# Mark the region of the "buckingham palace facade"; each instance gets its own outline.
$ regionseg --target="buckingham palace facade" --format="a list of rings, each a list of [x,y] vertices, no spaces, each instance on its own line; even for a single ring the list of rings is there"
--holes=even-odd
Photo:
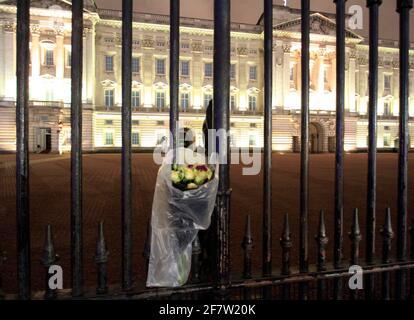
[[[31,1],[30,75],[29,144],[30,151],[70,152],[70,107],[71,21],[70,4],[66,1]],[[83,147],[85,151],[113,150],[121,146],[121,11],[98,9],[91,1],[84,12],[83,101]],[[169,133],[169,16],[135,13],[134,20],[132,75],[132,143],[134,148],[154,148]],[[231,110],[231,144],[235,147],[263,147],[263,38],[262,17],[256,25],[232,24],[231,43],[231,95],[229,103]],[[299,151],[300,145],[300,104],[301,80],[300,10],[274,5],[273,89],[273,150],[283,152]],[[312,152],[332,152],[335,147],[335,108],[336,90],[335,17],[332,13],[311,13],[310,78],[310,148]],[[206,106],[213,97],[213,21],[181,17],[180,39],[179,92],[180,119],[183,125],[192,128],[197,136],[197,144],[202,144],[202,125]],[[345,151],[363,150],[367,148],[368,122],[367,110],[368,98],[368,41],[352,30],[346,30],[345,130]],[[14,152],[16,145],[15,129],[16,71],[15,61],[16,49],[16,7],[14,1],[3,1],[0,5],[0,152]],[[392,149],[396,147],[398,133],[399,93],[398,41],[381,41],[379,50],[378,117],[378,149]],[[414,49],[410,54],[409,115],[414,118]],[[410,135],[414,135],[414,119],[410,117]],[[414,147],[414,139],[410,139],[410,147]]]

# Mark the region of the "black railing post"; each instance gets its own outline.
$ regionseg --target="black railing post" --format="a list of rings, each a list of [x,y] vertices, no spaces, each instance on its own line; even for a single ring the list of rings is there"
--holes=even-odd
[[[251,279],[252,277],[252,260],[253,240],[251,230],[251,216],[250,214],[246,216],[246,218],[245,233],[243,238],[242,247],[244,251],[244,259],[243,278],[246,279]],[[244,288],[243,295],[244,293],[244,299],[251,299],[251,289],[249,288]]]
[[[43,250],[43,254],[41,258],[41,262],[45,270],[45,291],[44,298],[48,300],[57,299],[57,293],[55,289],[51,289],[49,284],[50,276],[49,272],[49,268],[56,263],[59,257],[55,252],[52,233],[52,228],[49,223],[46,227],[46,232],[44,246]]]
[[[382,262],[382,263],[387,264],[391,262],[391,258],[390,258],[392,247],[391,247],[393,235],[391,220],[391,211],[388,207],[386,211],[385,221],[384,225],[381,231],[381,234],[383,238]],[[386,300],[390,300],[390,272],[382,272],[382,290],[381,288],[382,295],[382,299]]]
[[[280,239],[280,243],[282,250],[282,262],[281,275],[290,275],[291,271],[290,270],[290,251],[292,246],[292,242],[290,228],[289,219],[289,215],[286,213],[284,218],[284,222],[282,236]],[[283,299],[288,300],[290,296],[290,284],[284,284],[282,288],[283,292]]]
[[[412,224],[410,229],[411,239],[411,249],[410,256],[411,260],[414,260],[414,221],[413,219]],[[410,272],[410,300],[414,300],[414,269],[411,269]],[[0,263],[1,265],[1,261],[0,259]]]
[[[108,290],[107,283],[107,265],[109,252],[108,252],[106,243],[104,235],[104,223],[100,222],[98,229],[98,236],[95,257],[95,262],[97,266],[97,280],[98,284],[96,290],[97,294],[106,294]]]
[[[220,287],[219,295],[224,298],[227,294],[226,288],[230,278],[229,270],[230,266],[229,237],[230,201],[230,177],[229,173],[230,153],[230,147],[228,134],[230,126],[230,112],[229,108],[230,92],[230,0],[214,0],[214,97],[213,101],[214,115],[214,127],[222,133],[220,137],[219,152],[221,162],[219,166],[219,184],[216,204],[217,224],[217,267],[218,283]]]
[[[318,253],[317,258],[317,271],[320,272],[326,271],[326,247],[329,240],[326,234],[325,220],[324,216],[324,212],[322,209],[320,212],[320,217],[319,224],[318,233],[315,237],[317,244],[317,249]],[[325,280],[322,279],[317,281],[317,294],[318,300],[324,299],[326,289]]]
[[[410,37],[409,29],[410,25],[410,11],[413,6],[413,0],[397,0],[397,11],[400,16],[400,53],[399,58],[400,68],[399,99],[400,103],[399,112],[399,149],[398,172],[398,187],[397,240],[397,261],[405,261],[407,242],[407,191],[408,177],[407,173],[408,167],[408,120],[409,74],[409,59]],[[396,272],[396,299],[406,299],[406,270],[400,270]]]
[[[351,257],[350,261],[351,265],[358,265],[359,263],[359,252],[360,246],[359,244],[362,238],[361,231],[360,233],[359,216],[358,210],[356,207],[354,210],[352,225],[351,228],[351,232],[349,233],[349,237],[351,241]],[[356,300],[358,296],[358,291],[356,290],[352,290],[351,293],[351,299]]]
[[[72,0],[72,25],[71,86],[71,256],[72,276],[71,280],[72,284],[72,296],[78,297],[83,295],[84,276],[83,275],[83,247],[82,208],[83,204],[82,195],[82,102],[83,44],[83,0]]]
[[[200,267],[201,259],[200,261],[201,252],[202,252],[198,234],[197,234],[192,244],[192,253],[191,274],[191,282],[194,283],[199,283],[200,281]]]
[[[30,0],[17,1],[17,53],[16,64],[17,86],[16,115],[16,202],[17,224],[17,269],[18,295],[19,299],[30,299],[31,295],[30,230],[29,186],[29,163],[28,152],[29,134],[28,127],[29,115],[28,110],[29,88],[29,48],[30,26]]]
[[[132,113],[131,109],[132,85],[132,40],[133,0],[122,0],[122,287],[124,291],[130,291],[133,285],[132,281],[132,183],[131,160],[131,139]]]
[[[302,74],[301,95],[301,163],[300,186],[300,252],[299,271],[302,273],[308,273],[308,217],[309,195],[309,89],[310,83],[309,60],[310,54],[309,50],[310,46],[310,0],[301,0],[301,31],[302,35],[301,42],[301,70]],[[307,293],[308,287],[306,282],[300,283],[300,299],[307,299]]]
[[[170,0],[170,57],[169,61],[170,70],[169,74],[170,80],[170,136],[173,141],[170,141],[170,146],[174,151],[178,146],[178,127],[177,129],[179,118],[179,62],[180,50],[180,37],[179,33],[180,17],[180,0]]]
[[[244,259],[243,278],[246,279],[250,279],[252,276],[252,257],[251,255],[253,247],[253,240],[251,230],[251,216],[247,214],[246,218],[245,233],[243,238],[242,247],[244,251]]]
[[[334,232],[334,267],[338,269],[342,267],[343,233],[343,200],[344,178],[344,129],[345,95],[345,4],[346,0],[333,0],[336,4],[336,65],[336,138],[335,171],[335,179]],[[342,278],[336,278],[334,282],[334,299],[342,299]]]
[[[3,265],[7,259],[7,255],[6,251],[4,251],[0,249],[0,300],[4,299],[5,295],[4,291],[3,290],[3,280],[2,276],[3,272]]]
[[[271,235],[272,231],[272,88],[273,60],[272,56],[273,46],[273,4],[272,0],[264,0],[264,163],[263,186],[263,241],[262,266],[263,276],[270,276],[272,272],[272,266],[271,262],[272,258],[272,239]]]
[[[366,237],[366,251],[365,255],[367,264],[373,264],[375,249],[375,231],[376,209],[376,180],[377,146],[377,115],[378,93],[378,22],[379,10],[382,0],[367,0],[367,6],[369,9],[369,95],[368,110],[369,114],[368,135],[368,165],[367,188],[367,201],[366,224],[367,228]],[[365,287],[365,295],[367,299],[371,299],[374,289],[374,280],[372,274],[368,274],[365,278],[366,282]]]

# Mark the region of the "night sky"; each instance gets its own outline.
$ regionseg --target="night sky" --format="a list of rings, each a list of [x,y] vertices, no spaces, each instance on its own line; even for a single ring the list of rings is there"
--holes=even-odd
[[[250,23],[255,25],[263,10],[263,0],[231,0],[231,16],[233,22]],[[395,10],[397,0],[383,0],[380,11],[380,39],[393,39],[398,40],[398,15]],[[199,18],[212,19],[213,15],[213,8],[214,0],[181,0],[181,16]],[[148,13],[169,14],[169,0],[134,0],[134,11]],[[311,11],[335,12],[335,6],[332,0],[311,0]],[[368,10],[366,7],[366,0],[348,0],[346,3],[347,8],[355,4],[361,5],[364,9],[364,29],[356,31],[361,35],[367,38],[368,32]],[[96,0],[97,5],[102,8],[121,9],[121,1],[107,0]],[[289,6],[295,8],[300,8],[300,0],[287,0]],[[414,8],[411,12],[411,26],[414,25]],[[411,41],[414,41],[414,28],[411,27]],[[283,4],[284,0],[274,0],[274,4]]]

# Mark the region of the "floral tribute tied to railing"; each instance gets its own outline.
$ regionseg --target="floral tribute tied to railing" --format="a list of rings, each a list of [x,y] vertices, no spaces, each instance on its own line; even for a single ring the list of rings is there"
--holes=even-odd
[[[204,164],[169,164],[167,160],[159,170],[155,190],[152,209],[151,228],[151,238],[150,255],[147,280],[147,287],[176,287],[184,285],[187,281],[191,268],[192,244],[199,230],[206,230],[210,225],[212,212],[215,204],[218,186],[218,175],[214,167]]]

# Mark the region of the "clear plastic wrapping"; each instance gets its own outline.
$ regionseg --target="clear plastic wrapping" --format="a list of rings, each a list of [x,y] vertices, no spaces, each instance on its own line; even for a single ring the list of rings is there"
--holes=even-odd
[[[151,222],[151,246],[147,280],[147,287],[175,287],[184,285],[188,278],[191,267],[192,243],[196,236],[199,230],[205,230],[210,226],[211,216],[214,208],[218,186],[218,170],[215,170],[215,174],[213,179],[194,190],[181,191],[173,186],[171,180],[171,164],[163,164],[160,168],[158,173],[153,202]]]

